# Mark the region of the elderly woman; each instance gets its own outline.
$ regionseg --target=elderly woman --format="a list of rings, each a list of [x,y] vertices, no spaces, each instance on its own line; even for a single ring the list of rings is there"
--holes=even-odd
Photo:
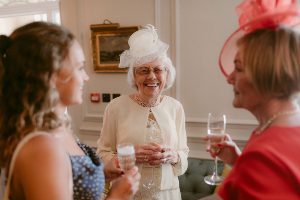
[[[185,126],[185,117],[183,107],[179,102],[172,98],[161,94],[163,90],[170,88],[174,82],[175,74],[175,70],[170,59],[167,57],[166,53],[168,46],[159,40],[154,27],[150,25],[147,29],[142,29],[134,33],[129,40],[130,49],[122,53],[119,67],[129,67],[128,76],[128,81],[131,87],[135,89],[136,93],[129,95],[124,95],[111,101],[106,109],[100,138],[98,141],[98,153],[105,163],[107,162],[117,154],[117,145],[121,143],[133,143],[135,147],[136,161],[142,176],[139,190],[133,199],[155,199],[172,200],[181,199],[178,176],[183,174],[187,168],[187,159],[189,150],[187,146]]]
[[[241,28],[233,34],[225,45],[221,54],[221,67],[227,78],[228,83],[233,85],[234,95],[233,105],[237,108],[244,108],[251,112],[259,122],[259,126],[254,130],[242,154],[227,134],[223,143],[207,145],[207,151],[212,147],[220,148],[220,152],[216,155],[211,152],[212,156],[218,156],[225,162],[233,165],[233,169],[225,179],[220,188],[218,194],[223,199],[229,200],[242,199],[300,199],[300,160],[297,153],[300,149],[300,111],[298,103],[300,88],[300,33],[293,26],[300,23],[300,7],[291,1],[249,1],[245,0],[237,9],[246,9],[239,19],[249,19],[245,25],[241,24]],[[230,65],[225,62],[231,59],[222,60],[224,55],[235,54],[235,58],[231,57],[234,68],[230,69]],[[238,46],[238,53],[229,47],[232,41]],[[253,13],[262,13],[254,19],[248,18]],[[236,36],[243,31],[249,31],[240,38]],[[233,38],[238,38],[237,43]]]

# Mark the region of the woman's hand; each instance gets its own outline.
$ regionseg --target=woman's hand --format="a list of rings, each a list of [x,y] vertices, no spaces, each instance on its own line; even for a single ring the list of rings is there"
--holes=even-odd
[[[159,150],[157,150],[158,145],[154,143],[149,143],[151,144],[143,144],[138,146],[135,150],[136,160],[136,164],[147,163],[149,162],[152,155],[155,154],[159,153]]]
[[[179,159],[179,156],[177,152],[176,152],[170,147],[166,145],[157,145],[156,150],[158,153],[151,155],[151,157],[149,159],[149,164],[153,166],[159,165],[162,164],[174,164],[178,163]]]
[[[241,155],[241,151],[240,150],[234,142],[233,142],[228,134],[225,134],[223,142],[219,143],[215,143],[213,144],[209,142],[209,138],[208,135],[203,138],[204,141],[208,141],[206,145],[206,151],[210,153],[213,158],[216,156],[217,156],[224,162],[228,164],[233,165],[238,157]],[[211,148],[215,148],[221,150],[216,153],[212,151],[211,152]]]
[[[114,157],[105,165],[103,170],[105,175],[105,181],[106,183],[110,182],[114,180],[122,175],[124,175],[124,171],[121,169],[120,168],[119,163],[117,157]]]
[[[138,172],[138,168],[135,166],[130,170],[126,172],[124,176],[120,178],[113,184],[111,188],[108,197],[105,199],[110,200],[117,199],[121,199],[123,200],[132,198],[137,191],[139,187],[139,181],[141,177],[140,173]]]

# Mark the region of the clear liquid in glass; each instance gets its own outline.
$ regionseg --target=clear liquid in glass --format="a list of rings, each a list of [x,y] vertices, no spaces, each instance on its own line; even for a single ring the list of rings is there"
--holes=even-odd
[[[208,136],[211,144],[215,144],[223,142],[225,132],[224,129],[218,128],[210,128],[212,129],[208,130]],[[219,151],[219,149],[215,148],[211,148],[211,149],[214,153],[218,153]]]
[[[219,115],[221,114],[214,115],[211,113],[209,113],[207,126],[208,136],[211,144],[217,144],[223,141],[225,133],[226,121],[226,116],[224,115]],[[224,178],[218,175],[217,172],[217,156],[215,156],[214,161],[214,170],[212,175],[208,175],[204,177],[204,180],[207,184],[212,185],[219,185],[224,179]],[[216,148],[211,148],[211,152],[215,153],[215,154],[219,153],[220,149]]]

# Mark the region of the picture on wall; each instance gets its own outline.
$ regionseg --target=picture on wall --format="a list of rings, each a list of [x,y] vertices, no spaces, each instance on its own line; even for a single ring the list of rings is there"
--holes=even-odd
[[[137,31],[140,30],[140,26],[120,27],[118,23],[108,24],[91,25],[90,28],[91,47],[92,57],[92,62],[93,72],[101,72],[105,73],[114,72],[126,72],[127,69],[118,68],[120,60],[120,54],[125,50],[129,49],[128,40],[131,35],[132,34]]]

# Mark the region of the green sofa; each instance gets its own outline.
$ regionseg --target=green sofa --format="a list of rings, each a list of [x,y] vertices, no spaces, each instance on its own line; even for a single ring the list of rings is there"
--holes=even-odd
[[[192,158],[188,158],[188,169],[183,175],[179,176],[179,181],[182,200],[196,200],[209,195],[213,194],[216,186],[212,186],[207,184],[204,182],[204,176],[213,174],[214,166],[214,161],[202,160]],[[225,165],[225,164],[221,162],[219,163],[218,164],[218,174],[221,175]]]

